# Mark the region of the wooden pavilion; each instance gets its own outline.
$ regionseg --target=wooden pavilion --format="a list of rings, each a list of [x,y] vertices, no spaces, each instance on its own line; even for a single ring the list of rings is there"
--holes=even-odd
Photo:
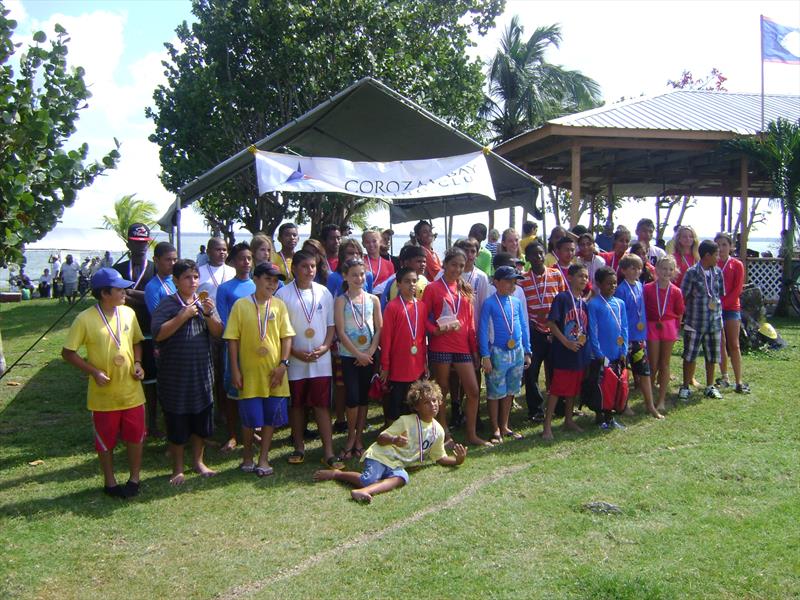
[[[742,136],[753,136],[762,130],[761,95],[755,94],[679,90],[652,97],[642,97],[559,118],[509,140],[498,146],[495,151],[546,184],[572,190],[570,226],[577,224],[580,199],[586,195],[598,194],[659,197],[678,195],[740,197],[741,247],[747,248],[747,231],[748,199],[752,197],[770,197],[770,183],[764,174],[752,168],[746,157],[722,152],[723,142]],[[800,119],[800,96],[768,95],[764,97],[764,123],[781,117],[795,121]]]

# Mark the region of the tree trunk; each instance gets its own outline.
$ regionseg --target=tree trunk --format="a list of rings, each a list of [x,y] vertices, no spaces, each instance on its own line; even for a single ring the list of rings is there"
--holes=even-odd
[[[515,209],[516,208],[513,207],[509,208],[509,228],[514,229],[515,229]]]
[[[796,228],[795,220],[792,215],[788,215],[788,226],[786,229],[786,234],[782,236],[783,251],[782,284],[778,304],[776,308],[775,314],[779,316],[789,316],[791,312],[790,309],[790,295],[791,291],[789,285],[792,279],[794,247]],[[742,249],[743,253],[747,249]]]
[[[0,375],[4,374],[7,367],[3,349],[2,336],[0,331]]]
[[[556,226],[561,226],[561,220],[559,207],[558,202],[557,191],[555,194],[552,186],[548,186],[548,190],[550,198],[550,203],[553,210],[556,223]]]
[[[490,210],[489,212],[488,210],[488,227],[491,231],[491,229],[495,228],[495,212],[494,210]]]

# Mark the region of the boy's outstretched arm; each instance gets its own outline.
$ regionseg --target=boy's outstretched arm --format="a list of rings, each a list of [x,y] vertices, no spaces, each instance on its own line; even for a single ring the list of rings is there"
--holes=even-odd
[[[444,466],[457,466],[462,464],[465,460],[467,452],[467,448],[460,444],[455,444],[453,449],[455,455],[451,456],[447,456],[443,457],[437,461],[438,464]]]

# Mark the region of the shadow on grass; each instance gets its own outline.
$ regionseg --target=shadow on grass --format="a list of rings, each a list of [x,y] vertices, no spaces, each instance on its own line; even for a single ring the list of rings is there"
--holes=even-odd
[[[95,302],[86,299],[73,306],[71,311],[67,313],[68,306],[66,302],[61,303],[57,300],[35,300],[12,305],[0,304],[0,328],[5,342],[12,342],[16,337],[44,333],[57,319],[61,319],[54,331],[58,331],[69,327],[76,315]]]

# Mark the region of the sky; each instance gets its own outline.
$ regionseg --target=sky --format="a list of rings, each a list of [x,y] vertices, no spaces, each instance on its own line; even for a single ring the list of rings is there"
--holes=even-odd
[[[641,1],[510,0],[495,29],[476,41],[473,55],[487,60],[495,53],[501,32],[513,15],[518,14],[528,36],[537,26],[560,23],[563,41],[560,48],[548,50],[547,61],[581,71],[599,82],[604,99],[610,103],[622,98],[667,92],[666,80],[679,78],[684,68],[701,77],[717,67],[728,79],[725,84],[730,92],[760,92],[759,14],[763,14],[784,25],[800,26],[800,3],[795,0],[745,1]],[[119,166],[81,192],[74,206],[65,211],[61,227],[99,227],[103,216],[113,214],[113,202],[128,193],[157,204],[161,214],[175,198],[160,185],[158,147],[147,140],[154,126],[144,115],[144,107],[150,105],[154,88],[165,81],[161,61],[166,58],[165,42],[176,43],[175,28],[184,20],[192,20],[189,0],[85,0],[79,1],[3,0],[18,23],[17,39],[25,43],[36,29],[52,34],[54,23],[60,23],[70,34],[68,62],[85,67],[87,83],[93,95],[79,122],[74,144],[89,143],[91,156],[98,159],[113,148],[114,138],[121,142]],[[800,95],[800,65],[765,64],[765,92]],[[719,199],[706,199],[686,215],[704,236],[712,234],[719,226]],[[182,214],[183,231],[205,231],[201,215],[188,208]],[[455,218],[455,233],[465,233],[473,221],[488,222],[485,214]],[[780,230],[776,213],[752,235],[772,237]],[[619,221],[631,223],[640,217],[641,205],[620,210]],[[508,221],[508,211],[497,214],[496,226],[503,229]],[[388,210],[377,215],[377,221],[388,226]],[[519,209],[516,216],[518,225],[522,217]],[[443,230],[442,221],[434,224]]]

